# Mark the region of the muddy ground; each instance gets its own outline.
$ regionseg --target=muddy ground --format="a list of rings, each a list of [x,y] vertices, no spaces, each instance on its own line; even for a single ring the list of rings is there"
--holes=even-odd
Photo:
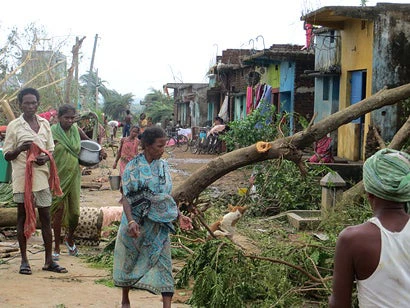
[[[81,258],[81,254],[98,251],[103,248],[104,242],[98,247],[80,247],[80,257],[69,257],[63,244],[59,263],[68,269],[68,274],[58,274],[42,270],[44,255],[41,236],[39,233],[28,241],[28,254],[32,269],[32,275],[22,275],[18,273],[20,262],[20,257],[17,251],[12,258],[1,259],[7,263],[0,264],[0,307],[120,307],[121,289],[97,284],[97,280],[109,277],[109,271],[93,268]],[[91,169],[91,174],[83,176],[82,183],[102,184],[99,189],[82,189],[81,206],[88,207],[94,207],[119,206],[118,201],[120,197],[120,192],[109,189],[108,174],[118,175],[118,171],[111,168],[113,163],[114,155],[114,150],[107,148],[108,158],[100,164],[98,168]],[[181,152],[177,150],[171,155],[164,154],[171,166],[172,176],[174,185],[179,185],[193,173],[216,156],[212,155],[200,155]],[[213,189],[218,192],[236,192],[238,188],[247,186],[247,174],[243,171],[234,171],[212,184]],[[133,290],[130,295],[132,307],[151,308],[162,307],[161,297],[144,291]],[[172,307],[189,307],[183,303],[189,296],[189,290],[177,290],[174,297]],[[1,247],[18,247],[17,241],[12,238],[5,238],[0,243]],[[184,264],[174,261],[174,267],[177,271]],[[246,238],[242,242],[246,244]]]

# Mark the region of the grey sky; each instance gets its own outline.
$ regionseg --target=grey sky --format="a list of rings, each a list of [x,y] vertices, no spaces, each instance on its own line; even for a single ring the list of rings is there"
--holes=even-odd
[[[275,44],[290,43],[304,45],[305,35],[300,17],[305,13],[328,5],[360,5],[360,0],[323,1],[295,0],[278,1],[268,0],[249,1],[239,0],[217,0],[197,1],[181,0],[133,1],[119,0],[115,1],[95,0],[60,2],[53,0],[32,1],[23,0],[2,2],[2,17],[0,17],[0,28],[3,38],[9,28],[16,25],[21,28],[31,22],[44,26],[50,35],[59,37],[70,36],[68,54],[76,36],[86,36],[81,51],[83,55],[79,73],[84,73],[89,70],[95,34],[99,35],[94,65],[102,79],[107,81],[106,86],[123,94],[131,92],[140,100],[148,93],[150,88],[161,89],[163,84],[170,82],[207,82],[206,73],[222,50],[234,48],[248,48],[263,49]],[[376,1],[367,1],[368,6],[375,5]],[[383,2],[405,3],[406,1],[391,1]]]

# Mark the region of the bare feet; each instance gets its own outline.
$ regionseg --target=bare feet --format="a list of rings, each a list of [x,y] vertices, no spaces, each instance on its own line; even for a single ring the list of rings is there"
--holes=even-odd
[[[130,302],[126,303],[122,302],[121,305],[122,308],[130,308],[131,306],[130,307]]]

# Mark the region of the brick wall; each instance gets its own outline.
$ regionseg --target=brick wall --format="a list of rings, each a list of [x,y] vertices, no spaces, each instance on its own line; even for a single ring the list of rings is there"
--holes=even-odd
[[[294,104],[295,108],[295,112],[300,114],[310,120],[313,114],[314,110],[314,78],[308,78],[302,76],[305,70],[314,70],[314,60],[313,56],[311,60],[296,61],[295,84]]]
[[[227,49],[222,52],[222,55],[221,62],[225,64],[240,64],[239,57],[243,56],[250,55],[250,50],[246,49]]]

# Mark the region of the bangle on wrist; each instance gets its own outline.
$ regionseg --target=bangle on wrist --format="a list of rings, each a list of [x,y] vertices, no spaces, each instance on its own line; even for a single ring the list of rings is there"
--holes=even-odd
[[[132,220],[128,222],[128,226],[129,226],[133,223],[137,223],[136,222],[135,220]]]

